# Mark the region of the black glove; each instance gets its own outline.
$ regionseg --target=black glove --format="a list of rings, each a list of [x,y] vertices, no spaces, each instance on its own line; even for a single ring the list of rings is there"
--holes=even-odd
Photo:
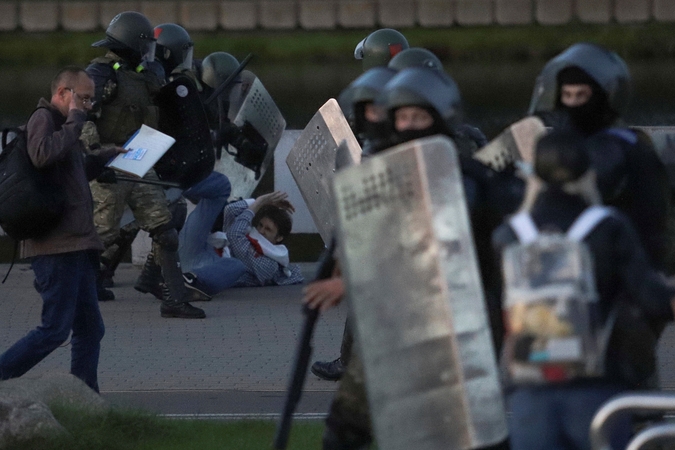
[[[219,130],[219,138],[223,144],[232,144],[242,136],[242,131],[238,126],[228,120],[227,122],[221,124]]]
[[[237,151],[235,158],[236,162],[247,167],[255,172],[255,180],[259,179],[261,175],[261,167],[265,157],[267,149],[267,144],[261,145],[254,143],[242,135],[237,141],[233,143]]]
[[[114,170],[109,168],[107,168],[103,170],[103,171],[96,179],[99,183],[103,183],[112,184],[117,182],[117,180],[116,175]]]

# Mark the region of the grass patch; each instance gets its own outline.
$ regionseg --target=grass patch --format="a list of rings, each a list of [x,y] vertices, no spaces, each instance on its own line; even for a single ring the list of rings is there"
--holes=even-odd
[[[176,420],[162,418],[145,412],[112,409],[102,414],[91,414],[71,407],[53,406],[52,411],[57,420],[68,430],[69,434],[48,438],[38,438],[27,441],[14,443],[5,449],[18,450],[161,450],[258,450],[271,448],[275,431],[276,423],[271,421],[236,421]],[[298,421],[293,424],[288,446],[288,450],[320,449],[324,423],[316,421]]]
[[[482,60],[501,61],[549,58],[576,41],[591,41],[610,47],[627,59],[670,58],[675,57],[675,35],[672,31],[672,24],[654,23],[627,25],[612,24],[600,25],[575,23],[559,26],[489,26],[428,29],[421,28],[401,29],[413,46],[425,47],[433,51],[445,62],[460,60]],[[228,51],[241,59],[250,52],[261,60],[272,62],[313,63],[329,61],[353,63],[353,51],[356,44],[372,30],[359,30],[310,31],[294,30],[290,31],[204,32],[192,33],[198,56],[202,57],[214,51]],[[82,33],[58,31],[50,33],[0,32],[0,65],[18,64],[26,66],[52,65],[56,66],[73,63],[84,64],[101,53],[101,49],[92,48],[90,44],[103,37],[103,31]]]

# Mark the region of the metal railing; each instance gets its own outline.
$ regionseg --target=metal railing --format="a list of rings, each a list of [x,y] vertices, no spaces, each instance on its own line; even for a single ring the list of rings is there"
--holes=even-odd
[[[675,411],[675,393],[649,392],[618,395],[607,401],[596,413],[591,423],[590,436],[593,450],[612,450],[610,444],[610,433],[618,417],[625,414],[656,412],[670,412]],[[643,430],[632,439],[628,445],[627,450],[637,450],[642,448],[648,443],[652,443],[656,440],[675,439],[675,423],[658,423]]]

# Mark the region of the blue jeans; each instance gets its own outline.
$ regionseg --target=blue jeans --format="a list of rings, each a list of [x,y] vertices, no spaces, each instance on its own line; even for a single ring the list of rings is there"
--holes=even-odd
[[[625,388],[613,385],[598,384],[586,386],[553,386],[519,387],[507,397],[508,409],[512,412],[509,420],[510,442],[512,450],[590,450],[590,425],[593,417],[602,404],[615,395],[625,392]],[[619,419],[619,423],[611,432],[611,444],[614,449],[624,449],[630,440],[632,430],[630,417]]]
[[[72,329],[71,350],[71,373],[85,382],[89,387],[98,392],[97,372],[100,352],[100,343],[105,331],[102,317],[99,309],[96,286],[95,262],[99,256],[94,251],[79,251],[66,253],[32,257],[31,266],[35,275],[35,287],[43,299],[42,323],[0,356],[0,379],[4,380],[21,376],[37,364],[59,346],[65,342]]]
[[[190,272],[196,275],[205,292],[210,295],[214,295],[234,285],[237,280],[246,272],[246,267],[240,260],[233,258],[221,258],[207,241],[216,218],[222,213],[230,195],[231,187],[229,180],[225,175],[217,172],[212,172],[209,177],[185,191],[184,195],[190,199],[199,200],[196,207],[188,217],[179,235],[179,254],[183,272]]]

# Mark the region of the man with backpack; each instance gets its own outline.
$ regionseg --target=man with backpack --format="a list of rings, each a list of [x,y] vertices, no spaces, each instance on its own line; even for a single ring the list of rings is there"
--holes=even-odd
[[[31,258],[31,267],[35,274],[34,284],[43,299],[42,323],[0,356],[0,380],[20,377],[67,340],[72,330],[71,353],[71,373],[84,381],[89,387],[98,392],[97,371],[101,340],[104,334],[104,324],[99,310],[96,286],[96,273],[98,262],[98,253],[103,247],[94,227],[92,199],[87,179],[97,176],[106,161],[122,149],[112,148],[102,151],[98,157],[85,157],[80,135],[95,94],[94,82],[82,68],[66,67],[57,74],[51,84],[51,102],[42,98],[27,125],[27,151],[33,165],[54,182],[65,194],[65,207],[60,220],[42,237],[22,241],[22,256]]]
[[[503,299],[507,332],[502,361],[508,375],[507,397],[510,420],[511,449],[590,449],[589,428],[594,413],[609,398],[625,390],[654,388],[656,335],[665,322],[672,321],[675,302],[675,288],[651,267],[637,233],[628,218],[616,208],[599,206],[601,196],[595,183],[595,173],[583,137],[571,132],[554,132],[543,137],[536,146],[534,169],[543,186],[531,206],[510,219],[493,233],[493,245],[502,258],[504,278]],[[624,448],[630,436],[631,427],[628,418],[614,430],[613,448]]]

